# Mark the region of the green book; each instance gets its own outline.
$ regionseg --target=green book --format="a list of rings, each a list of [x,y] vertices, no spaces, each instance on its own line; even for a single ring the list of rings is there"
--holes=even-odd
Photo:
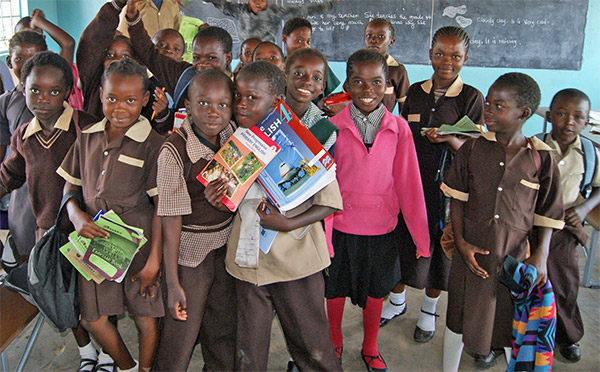
[[[481,130],[479,126],[474,123],[469,117],[466,115],[453,125],[445,124],[441,125],[437,130],[436,133],[441,135],[445,135],[449,134],[462,136],[473,137],[477,137],[481,134]],[[421,128],[421,134],[425,136],[425,132],[433,128]]]

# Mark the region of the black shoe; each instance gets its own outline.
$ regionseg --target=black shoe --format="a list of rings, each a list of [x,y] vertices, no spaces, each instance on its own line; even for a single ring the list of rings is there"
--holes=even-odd
[[[361,355],[362,359],[366,366],[368,372],[388,372],[387,364],[385,362],[380,353],[376,356],[373,356],[365,355],[361,349]],[[385,366],[384,368],[374,368],[370,366],[370,363],[376,359],[377,359],[381,361]]]
[[[476,354],[474,357],[475,360],[475,364],[480,368],[486,369],[490,368],[496,364],[497,360],[497,358],[503,354],[504,353],[502,349],[497,349],[499,350],[492,349],[489,354],[485,355]]]
[[[416,342],[424,343],[430,341],[433,337],[435,333],[435,329],[434,331],[425,331],[416,326],[415,329],[413,337]],[[439,315],[435,313],[431,313],[423,310],[421,308],[421,312],[435,317],[439,317]]]
[[[286,372],[299,372],[299,370],[297,366],[293,360],[290,360],[289,362],[288,360]]]
[[[579,344],[575,343],[573,343],[573,344],[565,346],[561,346],[559,350],[561,355],[569,361],[575,363],[581,360],[581,352]]]
[[[405,314],[407,310],[406,302],[402,304],[395,304],[390,301],[391,304],[395,306],[400,306],[405,305],[403,310],[400,313],[396,314],[389,319],[384,318],[380,318],[380,322],[378,326],[383,327],[387,324],[393,319],[397,317]]]

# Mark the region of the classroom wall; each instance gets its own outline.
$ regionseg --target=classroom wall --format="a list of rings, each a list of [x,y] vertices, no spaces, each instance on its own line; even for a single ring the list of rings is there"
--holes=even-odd
[[[497,77],[506,72],[516,71],[528,74],[538,82],[542,91],[542,106],[548,106],[554,93],[561,89],[568,87],[574,87],[582,90],[588,94],[592,102],[592,107],[600,108],[600,90],[597,86],[600,82],[600,69],[596,66],[600,60],[600,38],[593,37],[600,34],[600,8],[600,1],[591,0],[589,4],[581,71],[567,71],[471,67],[467,64],[460,73],[464,82],[474,86],[486,94],[489,87]],[[48,19],[58,24],[77,40],[85,27],[94,16],[105,0],[28,0],[28,7],[30,12],[37,7],[45,12]],[[410,81],[415,82],[427,79],[432,75],[432,68],[427,65],[406,65]],[[532,135],[542,130],[543,121],[541,117],[535,116],[526,123],[524,130],[527,135]],[[341,81],[345,76],[345,63],[332,62],[332,68]],[[49,41],[50,49],[59,50],[55,43]],[[402,62],[401,56],[395,56],[398,61]]]

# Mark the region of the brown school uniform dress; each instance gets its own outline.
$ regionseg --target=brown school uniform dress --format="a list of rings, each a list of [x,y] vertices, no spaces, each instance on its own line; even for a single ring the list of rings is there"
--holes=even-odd
[[[397,102],[399,105],[399,111],[402,112],[402,106],[405,100],[410,85],[407,72],[404,66],[396,61],[392,56],[388,54],[386,60],[388,67],[388,73],[387,86],[384,97],[382,101],[388,110],[392,113]]]
[[[158,175],[157,180],[159,196],[158,216],[182,216],[182,227],[178,261],[179,282],[185,292],[187,304],[187,321],[176,321],[169,313],[164,317],[155,370],[160,371],[182,371],[187,369],[198,338],[202,346],[203,358],[207,370],[233,370],[235,354],[235,334],[236,316],[234,279],[226,272],[225,265],[226,244],[231,232],[233,213],[220,211],[211,206],[204,196],[204,186],[196,179],[218,150],[214,145],[197,135],[187,119],[183,126],[172,134],[163,145],[158,160]],[[233,132],[231,125],[220,132],[220,145],[224,144]]]
[[[489,278],[483,279],[470,272],[459,254],[452,260],[448,291],[447,326],[451,331],[462,334],[466,351],[487,355],[491,348],[510,347],[514,309],[509,290],[498,281],[505,255],[510,255],[522,262],[526,257],[528,235],[534,226],[549,227],[560,230],[563,226],[563,209],[558,168],[552,157],[550,148],[541,141],[534,137],[531,142],[538,154],[541,162],[538,170],[534,152],[529,143],[527,148],[521,148],[510,164],[505,163],[505,148],[496,142],[495,132],[487,132],[477,139],[467,141],[458,152],[441,187],[446,195],[464,202],[464,238],[468,242],[489,251],[489,255],[475,255],[480,266],[488,272]]]
[[[444,94],[435,101],[435,94],[432,80],[415,83],[409,89],[402,111],[402,116],[408,121],[412,132],[418,159],[427,210],[431,245],[429,258],[416,259],[414,244],[411,239],[403,219],[399,218],[398,226],[396,230],[399,243],[399,248],[402,282],[412,287],[420,289],[427,288],[446,290],[448,285],[448,278],[451,262],[444,254],[440,244],[440,239],[442,234],[440,224],[443,200],[442,195],[439,189],[440,183],[435,181],[443,151],[447,145],[430,143],[421,133],[422,127],[438,127],[443,124],[453,124],[466,115],[475,123],[483,123],[483,95],[475,88],[464,83],[458,76],[455,81],[448,87]]]
[[[8,208],[9,230],[17,249],[18,253],[23,256],[29,255],[30,252],[35,243],[35,238],[36,220],[33,214],[27,186],[23,186],[13,191],[10,196],[11,201]],[[16,88],[6,92],[0,96],[0,145],[9,146],[11,142],[11,136],[16,132],[18,127],[30,121],[34,117],[27,107],[24,94]]]
[[[140,280],[132,281],[131,277],[145,266],[149,253],[152,234],[151,228],[154,209],[150,198],[157,195],[156,178],[158,153],[164,139],[151,128],[149,121],[141,116],[137,122],[130,127],[123,137],[108,143],[108,137],[105,131],[107,120],[103,120],[82,131],[56,172],[68,182],[81,187],[85,206],[84,211],[92,216],[96,215],[101,209],[107,212],[112,209],[126,224],[142,228],[148,241],[136,255],[122,283],[105,280],[99,285],[80,276],[78,282],[81,317],[89,321],[95,321],[102,315],[117,315],[123,313],[126,307],[130,314],[137,316],[158,318],[164,316],[164,308],[159,285],[156,296],[140,296]]]
[[[298,239],[291,233],[278,233],[267,255],[259,251],[258,268],[240,267],[235,261],[240,235],[241,220],[239,212],[235,218],[232,232],[227,249],[226,264],[227,270],[235,279],[238,311],[237,326],[237,361],[236,370],[249,371],[266,371],[273,314],[274,308],[281,323],[289,352],[300,370],[341,371],[329,334],[329,328],[324,307],[324,279],[321,271],[330,265],[330,261],[323,228],[320,222],[314,223],[303,238]],[[324,205],[341,211],[342,201],[338,184],[334,181],[305,202],[287,213],[288,216],[295,216],[307,210],[313,205]],[[304,228],[300,228],[293,232],[297,237]]]
[[[61,201],[65,180],[56,173],[56,169],[58,168],[77,137],[78,127],[83,128],[97,121],[95,117],[84,112],[77,112],[77,122],[75,121],[73,108],[64,102],[65,109],[54,125],[54,129],[46,139],[42,133],[42,127],[35,116],[29,123],[19,127],[11,139],[11,153],[0,167],[0,190],[4,193],[15,189],[27,183],[33,211],[37,222],[36,241],[47,230],[54,225]],[[70,222],[65,218],[63,227],[69,228]]]
[[[577,300],[579,285],[579,249],[578,244],[586,244],[587,236],[582,225],[576,226],[565,225],[563,230],[553,232],[547,264],[548,276],[551,281],[555,297],[557,318],[556,338],[556,345],[565,346],[578,342],[583,337],[584,331],[583,323]],[[563,203],[565,210],[579,204],[578,199],[580,186],[584,172],[584,162],[581,141],[579,137],[569,147],[563,154],[558,144],[551,135],[547,135],[545,141],[553,150],[560,174],[561,180]],[[596,170],[591,183],[591,187],[600,187],[600,152],[596,147]]]

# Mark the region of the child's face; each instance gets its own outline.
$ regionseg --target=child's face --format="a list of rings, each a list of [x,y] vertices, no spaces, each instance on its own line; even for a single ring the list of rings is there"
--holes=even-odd
[[[248,0],[248,5],[251,11],[255,14],[257,14],[267,8],[268,2],[267,0]]]
[[[111,62],[116,61],[123,59],[129,59],[133,57],[133,52],[129,44],[123,40],[114,40],[108,48],[105,53],[104,66],[104,70]]]
[[[304,56],[296,59],[290,67],[289,72],[286,76],[286,95],[288,100],[293,100],[300,103],[307,103],[313,100],[321,94],[325,88],[325,75],[326,69],[325,65],[321,59],[314,56]]]
[[[35,54],[42,51],[41,47],[39,45],[31,44],[24,44],[20,45],[16,45],[13,49],[9,57],[7,57],[7,64],[9,68],[12,68],[16,76],[20,77],[22,68],[26,61],[30,58]]]
[[[484,121],[489,131],[511,135],[521,131],[522,126],[529,116],[531,112],[530,108],[519,107],[515,97],[516,93],[513,88],[498,84],[493,84],[490,88],[486,97],[484,113]]]
[[[346,91],[350,93],[354,105],[366,116],[374,110],[375,110],[384,97],[386,86],[386,79],[384,67],[379,63],[374,61],[357,62],[344,84]]]
[[[555,140],[561,144],[568,144],[572,143],[587,124],[590,105],[588,101],[577,97],[558,96],[554,101],[552,106],[547,114],[547,120],[552,123],[552,135]]]
[[[240,52],[240,59],[243,63],[245,65],[249,64],[252,60],[252,56],[255,49],[259,42],[258,40],[250,40],[243,45]]]
[[[364,34],[364,40],[365,48],[371,49],[384,56],[386,56],[388,48],[394,44],[395,40],[391,35],[391,31],[388,25],[383,23],[377,22],[372,22],[367,25]]]
[[[268,82],[263,79],[258,79],[254,76],[246,75],[238,76],[235,83],[234,102],[234,115],[239,126],[245,128],[249,128],[259,123],[276,104],[279,100],[278,96],[272,94],[269,90]]]
[[[155,47],[161,54],[166,56],[172,59],[177,62],[181,62],[184,49],[184,42],[180,35],[170,32],[169,32],[161,35],[161,36],[155,43]]]
[[[279,68],[283,73],[284,69],[284,64],[283,57],[275,46],[270,44],[264,44],[255,49],[253,61],[263,60],[272,64]]]
[[[438,39],[429,52],[430,58],[434,72],[434,80],[450,83],[457,77],[461,69],[468,59],[466,48],[464,43],[458,36],[443,36],[438,38]]]
[[[310,28],[306,27],[300,27],[291,32],[290,35],[282,35],[282,39],[284,44],[285,44],[287,55],[291,54],[296,50],[310,47],[311,43],[312,32]]]
[[[231,118],[232,112],[232,93],[228,85],[224,82],[220,80],[216,81],[209,81],[206,79],[202,81],[195,79],[193,85],[188,88],[189,95],[185,102],[187,112],[190,113],[193,124],[207,140],[214,141],[218,135],[228,124]]]
[[[127,128],[136,122],[143,108],[147,103],[149,99],[149,92],[143,90],[143,79],[139,76],[126,76],[119,74],[113,73],[106,78],[103,85],[100,89],[100,95],[102,104],[103,112],[105,116],[112,126],[122,129]]]
[[[33,67],[25,82],[25,94],[27,107],[44,126],[48,127],[54,125],[63,111],[63,103],[68,97],[70,92],[65,83],[62,70],[52,66],[41,66],[39,67]]]
[[[195,71],[198,72],[210,69],[215,69],[223,72],[227,72],[232,56],[231,52],[225,53],[221,44],[219,41],[212,38],[197,38],[193,45],[193,58],[192,65]]]

